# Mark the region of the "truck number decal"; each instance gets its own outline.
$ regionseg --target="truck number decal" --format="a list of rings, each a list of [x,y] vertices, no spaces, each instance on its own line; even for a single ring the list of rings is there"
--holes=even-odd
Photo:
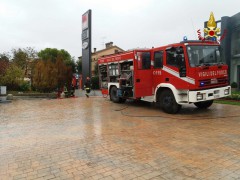
[[[153,71],[153,75],[161,75],[161,71],[159,70],[155,70],[157,71]]]

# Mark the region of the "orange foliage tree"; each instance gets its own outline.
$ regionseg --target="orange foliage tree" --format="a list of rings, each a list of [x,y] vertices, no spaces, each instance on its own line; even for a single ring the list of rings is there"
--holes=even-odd
[[[33,85],[35,88],[37,90],[45,92],[49,92],[57,90],[61,90],[65,84],[69,88],[71,84],[72,72],[72,67],[66,64],[62,56],[57,56],[56,61],[52,61],[51,59],[47,60],[40,60],[42,59],[37,60],[37,61],[34,66],[33,77]]]

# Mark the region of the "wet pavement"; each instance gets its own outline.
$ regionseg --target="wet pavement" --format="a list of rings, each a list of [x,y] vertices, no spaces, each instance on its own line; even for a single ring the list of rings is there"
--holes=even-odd
[[[49,100],[45,99],[17,100],[7,104],[0,104],[0,179],[102,179],[228,179],[240,179],[240,106],[215,104],[208,110],[199,110],[191,105],[184,107],[178,115],[169,115],[148,103],[128,102],[124,104],[115,104],[101,97],[92,97],[88,98],[80,97],[81,98],[59,99]]]

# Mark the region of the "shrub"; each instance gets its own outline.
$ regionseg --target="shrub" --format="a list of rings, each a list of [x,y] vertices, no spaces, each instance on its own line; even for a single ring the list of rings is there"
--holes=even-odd
[[[24,82],[26,81],[22,82],[22,83],[19,88],[21,92],[22,91],[29,91],[30,90],[30,86],[29,82]]]
[[[231,88],[237,88],[238,86],[238,84],[236,82],[232,82],[231,84]]]
[[[225,98],[225,99],[234,100],[240,100],[240,94],[231,94],[231,95]]]
[[[19,90],[19,88],[21,84],[23,81],[24,74],[22,69],[21,69],[17,66],[14,64],[12,64],[8,66],[4,75],[1,75],[1,84],[8,87],[6,88],[9,90]]]

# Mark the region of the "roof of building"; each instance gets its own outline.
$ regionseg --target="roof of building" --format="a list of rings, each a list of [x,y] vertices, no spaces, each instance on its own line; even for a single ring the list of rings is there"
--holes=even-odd
[[[95,52],[92,52],[91,55],[95,55],[110,49],[112,49],[116,48],[120,50],[121,51],[126,51],[121,48],[115,45],[112,45],[112,46],[99,50]],[[77,58],[81,58],[83,56],[80,56]]]
[[[92,54],[97,54],[105,51],[111,49],[116,48],[122,51],[125,51],[123,49],[115,45],[112,46],[104,49],[99,50],[95,52],[92,52]]]

